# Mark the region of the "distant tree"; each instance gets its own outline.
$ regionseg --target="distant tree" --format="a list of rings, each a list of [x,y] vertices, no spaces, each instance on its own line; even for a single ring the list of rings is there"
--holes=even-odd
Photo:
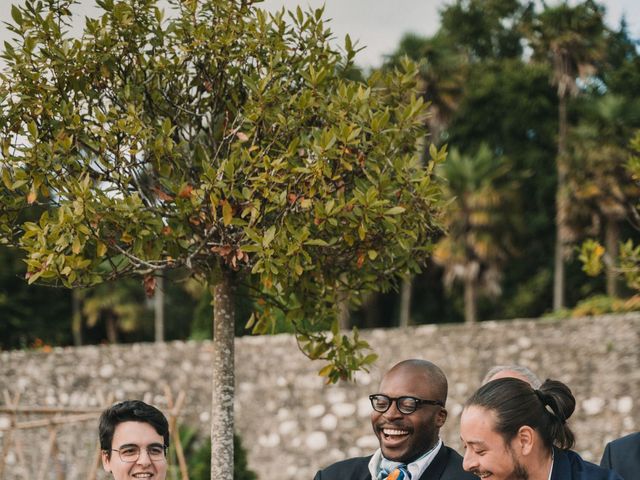
[[[426,120],[433,143],[440,145],[443,140],[440,136],[449,124],[457,108],[464,91],[465,82],[468,71],[467,61],[457,45],[445,34],[439,33],[429,38],[422,37],[412,34],[406,34],[402,39],[398,48],[386,61],[386,68],[393,68],[400,64],[405,56],[418,63],[419,67],[419,79],[418,88],[423,94],[424,100],[429,103],[429,115]]]
[[[569,126],[567,105],[569,98],[578,94],[577,78],[593,75],[596,63],[604,57],[605,43],[604,8],[592,0],[585,0],[572,7],[565,1],[555,7],[545,6],[544,10],[531,18],[529,23],[524,25],[529,40],[534,52],[534,59],[548,64],[552,71],[551,83],[557,88],[558,106],[558,147],[556,159],[557,186],[556,201],[556,236],[554,270],[553,307],[554,311],[562,309],[565,303],[565,260],[568,249],[568,206],[567,177],[569,173],[568,156],[568,140]]]
[[[346,79],[342,72],[351,67],[355,51],[347,36],[342,55],[329,45],[322,9],[308,12],[266,14],[250,0],[171,0],[172,14],[166,18],[154,0],[99,0],[102,17],[87,20],[81,39],[69,36],[72,0],[49,2],[28,0],[12,9],[14,39],[3,51],[7,67],[0,78],[0,241],[25,251],[28,283],[45,282],[74,288],[132,275],[143,277],[147,293],[154,292],[156,272],[180,268],[206,281],[213,297],[213,371],[211,479],[232,479],[233,434],[235,287],[245,284],[264,305],[248,322],[255,333],[269,332],[279,313],[296,332],[301,350],[309,357],[329,362],[320,372],[332,382],[375,361],[355,332],[352,338],[337,331],[335,304],[345,291],[356,297],[372,290],[389,289],[396,274],[416,272],[427,258],[440,204],[440,187],[430,178],[434,164],[443,160],[444,152],[431,148],[431,161],[424,166],[418,154],[424,134],[424,103],[415,92],[416,67],[408,61],[393,71],[375,74],[364,84]],[[35,221],[21,221],[23,212],[37,207],[45,210]]]
[[[463,92],[467,68],[464,58],[447,36],[438,34],[431,38],[426,38],[411,34],[406,34],[402,39],[398,48],[393,54],[388,57],[383,68],[388,69],[397,68],[402,62],[404,58],[408,58],[418,63],[419,67],[418,84],[418,89],[429,106],[429,114],[426,118],[426,126],[430,134],[430,141],[439,146],[443,143],[442,135],[455,112]],[[411,308],[413,292],[413,280],[412,276],[406,276],[402,282],[400,292],[399,324],[402,328],[411,324]],[[426,144],[422,153],[425,160],[429,155]]]
[[[446,186],[444,190],[448,204],[443,219],[448,234],[438,242],[434,251],[434,260],[445,268],[444,281],[449,286],[458,279],[464,284],[464,314],[466,323],[475,323],[477,319],[477,306],[478,296],[482,292],[495,296],[500,294],[501,268],[511,252],[509,228],[514,225],[510,216],[513,211],[509,206],[515,199],[513,182],[503,182],[510,166],[505,159],[490,151],[486,145],[482,145],[475,155],[464,155],[455,150],[451,151],[448,161],[439,169]]]
[[[612,257],[611,252],[607,252],[596,240],[587,240],[582,244],[580,258],[583,263],[583,270],[590,275],[599,275],[603,268],[603,259],[605,255],[609,256],[607,263],[614,263],[616,271],[623,275],[629,288],[636,292],[635,297],[630,300],[636,310],[640,304],[640,245],[632,240],[628,240],[621,244],[618,257]],[[626,169],[632,180],[636,193],[640,194],[640,131],[637,131],[630,144],[631,152],[626,163]],[[640,231],[640,203],[636,200],[628,218],[631,224],[636,230]]]
[[[640,103],[634,98],[627,98],[610,93],[585,102],[582,121],[575,128],[570,141],[571,156],[569,162],[570,173],[567,186],[571,199],[569,212],[579,223],[581,217],[587,217],[596,234],[603,230],[605,247],[609,257],[613,259],[618,258],[618,248],[621,223],[628,217],[630,208],[640,196],[640,192],[632,180],[626,164],[630,152],[627,146],[633,126],[640,127]],[[606,283],[607,295],[614,297],[618,296],[617,277],[614,260],[606,263]],[[585,236],[578,222],[576,236]]]
[[[531,6],[529,2],[522,3],[518,0],[456,0],[444,8],[441,13],[441,33],[466,55],[468,63],[483,62],[499,59],[520,58],[523,52],[523,46],[521,28],[522,23],[531,19]]]
[[[46,286],[35,285],[29,286],[22,280],[26,272],[26,265],[17,251],[0,245],[0,350],[23,348],[29,348],[41,343],[45,345],[67,345],[72,343],[72,337],[68,322],[71,311],[71,291],[62,291]]]

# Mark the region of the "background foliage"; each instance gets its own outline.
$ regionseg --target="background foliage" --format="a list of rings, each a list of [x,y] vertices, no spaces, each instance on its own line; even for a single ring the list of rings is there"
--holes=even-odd
[[[418,62],[420,84],[425,100],[430,101],[432,114],[427,120],[434,141],[473,159],[483,144],[496,159],[509,159],[504,183],[518,182],[518,199],[511,204],[520,220],[498,233],[498,242],[510,237],[507,259],[501,263],[500,297],[478,297],[478,320],[540,316],[551,311],[554,240],[558,96],[550,80],[553,76],[552,64],[533,61],[526,51],[531,25],[553,15],[535,9],[526,2],[488,2],[455,2],[442,10],[440,30],[429,39],[408,34],[381,69],[398,66],[404,54]],[[636,42],[622,24],[616,29],[605,29],[605,50],[594,61],[594,69],[578,86],[578,95],[568,101],[572,172],[582,175],[572,183],[577,206],[597,205],[589,173],[608,163],[614,150],[621,164],[628,160],[632,132],[640,126],[635,92],[640,88],[640,59]],[[3,267],[0,276],[0,323],[2,348],[19,348],[45,344],[60,345],[71,344],[72,297],[66,291],[24,284],[25,268],[16,250],[4,248],[0,253]],[[166,339],[210,336],[208,312],[211,300],[208,289],[177,274],[165,283]],[[413,324],[460,321],[464,318],[463,285],[455,282],[447,290],[442,282],[447,266],[431,264],[415,278],[410,317]],[[592,279],[585,275],[576,253],[583,239],[597,237],[604,243],[604,220],[597,220],[597,210],[581,209],[571,219],[571,255],[567,264],[567,304],[571,308],[591,296],[605,293],[604,277]],[[397,325],[399,298],[396,292],[362,297],[360,306],[352,306],[349,324],[368,327]],[[133,329],[119,328],[119,342],[152,339],[152,306],[142,297],[143,285],[128,282],[117,288],[129,291],[141,309]],[[621,244],[638,233],[629,225],[639,185],[625,177],[613,178],[620,191],[627,192],[620,203],[623,213],[617,217]],[[104,317],[98,317],[92,325],[87,314],[83,313],[83,342],[107,341]],[[256,305],[249,296],[238,299],[237,335],[247,333],[242,327]],[[82,302],[107,295],[104,290],[90,289],[83,291]],[[580,151],[586,140],[602,146],[600,153],[590,148],[591,160]],[[364,81],[371,73],[352,68],[345,75]],[[286,322],[277,320],[268,331],[287,331]],[[629,113],[610,113],[615,105],[626,106]],[[630,292],[620,285],[619,295],[626,297]],[[633,258],[633,249],[627,249],[628,258]],[[612,305],[610,300],[598,305]]]

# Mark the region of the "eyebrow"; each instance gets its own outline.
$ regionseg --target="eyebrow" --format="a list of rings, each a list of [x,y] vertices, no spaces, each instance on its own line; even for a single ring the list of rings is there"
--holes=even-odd
[[[478,440],[472,441],[474,440],[469,441],[465,441],[461,436],[460,439],[463,443],[467,445],[478,446],[486,446],[486,443],[482,441]]]
[[[119,446],[119,450],[120,449],[127,447],[136,447],[140,448],[140,445],[133,443],[127,443]],[[150,447],[155,446],[164,447],[164,444],[158,442],[154,442],[152,443],[151,443],[146,446],[147,448]]]

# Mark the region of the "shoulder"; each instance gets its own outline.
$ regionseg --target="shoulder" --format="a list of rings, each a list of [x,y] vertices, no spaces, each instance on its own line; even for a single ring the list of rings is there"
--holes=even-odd
[[[315,478],[323,480],[340,479],[350,479],[369,478],[370,476],[368,466],[371,456],[365,457],[357,457],[344,460],[333,464],[318,472]],[[363,477],[359,477],[356,475],[366,475]]]
[[[442,480],[477,480],[476,476],[463,470],[462,464],[463,460],[462,456],[455,450],[445,445],[443,445],[440,452],[438,453],[438,457],[442,456],[442,460],[447,463],[441,477]]]
[[[560,455],[566,457],[569,461],[571,473],[571,478],[583,480],[622,480],[619,475],[612,471],[582,459],[580,455],[573,451],[568,450],[566,451],[561,451]],[[556,449],[556,455],[560,452]],[[554,470],[556,466],[554,462]],[[563,474],[560,478],[564,478]]]
[[[635,446],[636,448],[640,447],[640,432],[636,432],[631,434],[630,434],[612,441],[607,445],[611,449],[627,449],[631,448]]]

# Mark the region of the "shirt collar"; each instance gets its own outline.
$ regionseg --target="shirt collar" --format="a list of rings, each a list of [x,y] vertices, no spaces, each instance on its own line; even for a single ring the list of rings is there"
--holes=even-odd
[[[443,445],[442,439],[438,439],[438,441],[434,447],[417,459],[407,465],[407,469],[411,475],[412,479],[418,480],[431,463]],[[370,460],[368,466],[372,479],[378,478],[377,476],[381,461],[383,457],[380,447],[378,448]]]

